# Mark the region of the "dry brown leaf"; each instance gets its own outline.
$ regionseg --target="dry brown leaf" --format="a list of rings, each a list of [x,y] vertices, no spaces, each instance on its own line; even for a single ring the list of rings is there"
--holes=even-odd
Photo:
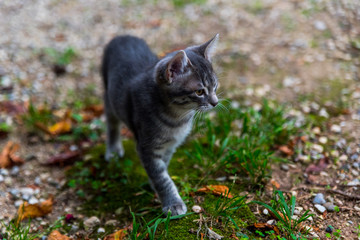
[[[276,181],[273,179],[271,179],[270,182],[270,184],[276,188],[277,189],[281,188],[280,187],[280,184]]]
[[[104,240],[123,240],[127,234],[126,229],[122,229],[112,234],[105,237]]]
[[[40,203],[34,204],[30,204],[26,202],[19,207],[17,214],[18,217],[17,222],[19,222],[23,220],[23,219],[30,218],[41,217],[48,214],[48,213],[52,212],[52,209],[54,201],[54,197],[52,195],[50,198]]]
[[[279,149],[281,152],[288,156],[292,156],[294,153],[295,152],[286,145],[282,145],[284,146],[280,146]]]
[[[254,223],[254,227],[259,230],[264,232],[274,230],[274,231],[278,236],[280,233],[280,232],[277,226],[271,225],[267,223]]]
[[[14,165],[19,165],[24,163],[24,160],[14,154],[18,151],[19,147],[19,144],[9,141],[5,146],[2,151],[0,155],[0,168],[8,168],[13,166]]]
[[[66,236],[61,234],[59,231],[55,230],[51,232],[47,239],[50,240],[69,240],[72,239]]]
[[[233,198],[232,194],[229,192],[229,188],[227,186],[221,185],[209,185],[203,188],[198,189],[197,192],[210,192],[216,195],[220,195],[225,196],[229,198]]]

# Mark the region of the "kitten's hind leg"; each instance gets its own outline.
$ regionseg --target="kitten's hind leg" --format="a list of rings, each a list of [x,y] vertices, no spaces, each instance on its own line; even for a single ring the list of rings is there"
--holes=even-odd
[[[123,157],[125,152],[122,144],[121,129],[123,125],[123,123],[116,118],[112,113],[106,112],[107,131],[106,138],[106,148],[105,159],[108,161],[116,154],[121,157]]]

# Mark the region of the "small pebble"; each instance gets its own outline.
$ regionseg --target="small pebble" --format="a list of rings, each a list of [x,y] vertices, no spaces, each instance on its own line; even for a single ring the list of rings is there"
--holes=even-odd
[[[353,221],[349,220],[348,223],[351,225],[353,225]]]
[[[326,137],[323,136],[319,138],[319,142],[323,144],[326,144],[328,140]]]
[[[341,161],[346,161],[348,159],[347,155],[344,154],[340,156],[339,159]]]
[[[359,177],[359,172],[353,169],[354,170],[351,170],[352,175],[357,177],[358,175]]]
[[[196,205],[195,204],[192,208],[193,212],[198,213],[199,213],[203,210],[202,209],[200,206]]]
[[[360,169],[360,163],[358,162],[354,162],[353,165],[354,168]]]
[[[34,181],[34,182],[36,185],[40,185],[41,183],[41,178],[38,176],[37,176]]]
[[[222,182],[226,181],[227,177],[225,176],[221,177],[219,177],[214,180],[221,182]]]
[[[264,209],[263,212],[264,215],[268,215],[269,213],[268,209]]]
[[[315,152],[322,153],[324,151],[324,147],[320,145],[317,144],[313,144],[311,148],[313,149],[311,150],[317,151]]]
[[[316,209],[319,213],[324,213],[326,210],[327,209],[323,206],[319,204],[316,204],[314,205]]]
[[[39,203],[39,200],[37,198],[33,197],[31,197],[28,201],[29,204],[34,204]]]
[[[4,178],[1,174],[0,176],[0,182],[3,182],[4,180]]]
[[[322,205],[326,208],[326,210],[329,212],[334,212],[335,210],[335,205],[330,202],[327,202]]]
[[[9,171],[6,169],[0,169],[0,174],[5,176],[9,175]]]
[[[267,224],[272,225],[276,225],[276,220],[272,219],[270,220],[269,221],[268,219]]]
[[[118,225],[120,223],[116,220],[108,220],[107,222],[106,220],[105,226],[114,226],[114,227]]]
[[[19,173],[20,169],[18,166],[14,166],[11,170],[11,175],[15,176],[16,175]]]
[[[317,193],[313,201],[314,204],[320,204],[320,205],[325,203],[326,202],[324,198],[324,195],[322,193],[318,193],[318,195]]]
[[[353,154],[350,159],[354,161],[358,159],[359,157],[359,155],[357,154]]]
[[[105,229],[100,227],[97,231],[99,233],[104,233],[105,231]]]
[[[339,125],[333,124],[335,125],[332,125],[330,130],[335,133],[340,133],[341,131],[341,127]]]
[[[95,216],[91,217],[88,219],[84,221],[84,225],[85,229],[89,230],[100,224],[100,220],[96,217]]]
[[[281,164],[281,169],[285,171],[288,171],[289,170],[289,166],[286,164]]]
[[[317,30],[322,31],[326,30],[327,28],[326,24],[322,21],[318,20],[314,21],[314,26]]]
[[[359,179],[355,179],[347,183],[347,186],[356,186],[360,185],[360,183]]]
[[[355,205],[354,209],[359,212],[360,212],[360,207],[356,206]]]
[[[23,204],[23,200],[18,200],[16,201],[15,201],[14,205],[16,206],[14,207],[18,207],[17,208],[21,206]]]
[[[332,233],[333,231],[333,227],[329,225],[330,226],[326,226],[328,227],[324,230],[328,233]]]

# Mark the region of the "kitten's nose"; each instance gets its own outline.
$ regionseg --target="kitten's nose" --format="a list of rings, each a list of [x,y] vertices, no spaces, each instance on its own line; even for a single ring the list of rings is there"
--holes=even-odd
[[[214,94],[210,97],[210,101],[209,101],[212,106],[215,107],[218,103],[218,99],[216,95]]]

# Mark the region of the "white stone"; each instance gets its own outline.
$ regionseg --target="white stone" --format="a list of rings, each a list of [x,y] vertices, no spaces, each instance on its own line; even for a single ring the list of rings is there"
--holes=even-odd
[[[202,209],[200,206],[196,205],[195,204],[192,208],[193,212],[198,213],[199,213],[203,210]]]
[[[263,212],[264,215],[268,215],[269,213],[268,209],[264,209]]]
[[[341,161],[346,161],[348,158],[348,156],[344,154],[340,156],[339,159]]]
[[[319,138],[319,142],[323,144],[326,144],[328,140],[327,137],[322,136],[322,137]]]
[[[317,211],[321,213],[324,213],[326,210],[327,209],[323,206],[319,204],[316,204],[314,205]]]
[[[84,225],[86,229],[91,229],[95,227],[100,224],[100,220],[96,217],[94,216],[92,217],[91,217],[88,219],[84,221]]]
[[[335,133],[340,133],[341,131],[341,127],[339,125],[335,124],[333,125],[332,125],[330,130]]]
[[[99,233],[104,233],[105,231],[105,229],[100,227],[97,231]]]
[[[322,31],[326,30],[327,28],[326,24],[322,21],[318,20],[314,21],[314,26],[317,30]]]
[[[319,153],[322,153],[324,150],[323,146],[317,144],[313,144],[311,148],[315,151]]]

